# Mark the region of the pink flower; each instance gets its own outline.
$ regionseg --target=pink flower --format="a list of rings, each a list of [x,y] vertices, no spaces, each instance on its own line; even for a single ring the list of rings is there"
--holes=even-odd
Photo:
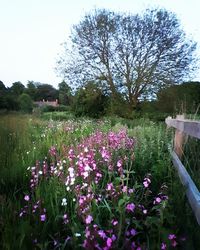
[[[176,235],[174,234],[169,234],[168,237],[169,240],[173,240],[176,239]]]
[[[126,210],[129,211],[134,212],[135,206],[133,203],[129,203],[128,205],[127,203]]]
[[[121,167],[122,165],[122,160],[118,160],[117,163],[117,167]]]
[[[156,197],[156,198],[153,203],[154,205],[157,204],[161,203],[161,201],[162,201],[160,197]]]
[[[107,246],[107,247],[111,247],[112,243],[112,239],[110,238],[108,238],[106,242]]]
[[[85,222],[87,223],[85,224],[89,224],[93,221],[93,217],[90,215],[89,214],[86,218]]]
[[[113,183],[108,183],[107,186],[107,190],[112,190],[113,188]]]
[[[123,186],[122,191],[122,192],[126,193],[124,192],[127,192],[127,186]]]
[[[114,226],[118,224],[118,221],[113,219],[111,222],[113,226],[114,224]]]
[[[174,240],[173,239],[171,243],[172,247],[176,247],[178,243]]]
[[[166,244],[162,242],[161,246],[161,250],[166,250],[167,249],[167,245]]]
[[[29,201],[30,199],[29,195],[25,195],[24,198],[25,201]]]
[[[151,182],[152,181],[148,178],[144,178],[143,184],[145,188],[148,188]]]

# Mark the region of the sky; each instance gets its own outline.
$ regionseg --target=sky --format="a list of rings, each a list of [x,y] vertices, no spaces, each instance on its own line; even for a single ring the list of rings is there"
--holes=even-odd
[[[180,21],[186,34],[199,44],[198,55],[200,57],[200,0],[0,0],[0,79],[7,87],[11,86],[13,82],[20,81],[26,86],[28,80],[38,82],[52,84],[55,88],[63,80],[57,74],[55,70],[56,63],[62,50],[61,44],[68,39],[73,24],[78,24],[85,14],[96,8],[104,8],[112,10],[133,13],[137,13],[148,8],[157,7],[162,7],[175,13]],[[200,80],[200,69],[192,80]]]

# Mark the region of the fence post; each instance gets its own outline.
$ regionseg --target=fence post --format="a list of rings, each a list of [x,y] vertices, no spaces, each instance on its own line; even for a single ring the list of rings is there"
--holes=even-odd
[[[181,131],[177,129],[175,130],[174,145],[174,150],[180,159],[181,159],[183,152],[183,147],[185,136],[185,134]],[[177,114],[176,119],[181,120],[185,119],[184,118],[184,115],[178,115]],[[184,129],[185,128],[181,129],[184,130]],[[184,122],[183,125],[184,127]]]

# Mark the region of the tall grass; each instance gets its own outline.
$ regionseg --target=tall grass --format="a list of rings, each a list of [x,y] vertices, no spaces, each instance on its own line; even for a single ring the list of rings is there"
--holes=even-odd
[[[67,170],[62,170],[60,163],[68,157],[68,149],[73,148],[80,151],[80,143],[88,143],[86,138],[94,136],[96,131],[100,131],[105,135],[110,131],[117,133],[126,126],[128,135],[136,141],[134,148],[129,151],[122,149],[112,151],[112,160],[114,165],[121,164],[117,161],[126,155],[124,169],[126,176],[124,180],[121,175],[117,176],[115,171],[108,171],[105,167],[106,163],[99,152],[95,158],[104,176],[97,187],[96,183],[91,183],[90,188],[94,194],[105,195],[107,189],[111,182],[118,188],[120,200],[115,200],[108,192],[107,197],[101,201],[99,205],[95,204],[95,199],[90,201],[91,205],[90,209],[96,224],[104,229],[106,234],[111,234],[105,229],[112,226],[111,220],[119,218],[117,229],[117,243],[114,239],[115,249],[131,249],[124,243],[133,236],[122,236],[130,226],[125,227],[126,217],[135,227],[139,233],[136,237],[136,244],[143,242],[143,249],[160,249],[162,238],[170,248],[170,242],[167,236],[171,233],[175,233],[179,239],[179,247],[186,246],[190,249],[194,247],[199,250],[198,235],[199,231],[198,226],[185,197],[184,191],[172,166],[168,149],[168,145],[172,139],[172,130],[166,130],[165,124],[161,123],[157,124],[146,119],[128,120],[113,118],[102,121],[80,120],[70,120],[61,122],[52,120],[48,121],[38,119],[31,116],[20,115],[16,116],[8,115],[0,117],[0,228],[1,237],[0,244],[1,249],[82,249],[82,243],[85,233],[95,233],[96,228],[89,232],[85,226],[85,216],[81,217],[77,212],[80,208],[78,202],[78,189],[66,193],[66,186],[62,184],[67,175],[70,162],[63,163]],[[32,172],[31,168],[35,165],[38,172],[44,169],[44,161],[48,175],[43,173],[36,188],[30,190],[30,179]],[[166,191],[170,200],[164,200],[159,204],[154,204],[156,195]],[[136,205],[136,219],[123,209],[132,202]],[[136,190],[134,195],[127,195],[126,191],[121,193],[121,188],[128,188]],[[143,183],[145,178],[151,180],[150,189],[145,189]],[[146,217],[141,212],[142,204],[146,206],[149,213]],[[70,221],[63,225],[63,216],[66,212]],[[48,211],[45,223],[38,218]],[[64,196],[67,200],[67,205],[62,207],[61,202]],[[32,201],[27,201],[23,199],[28,193]],[[37,208],[35,213],[30,212],[38,201]],[[83,181],[79,175],[77,180],[81,186]],[[186,237],[186,241],[182,241],[180,237]],[[61,178],[57,174],[61,170]],[[54,174],[50,173],[52,166]],[[103,149],[96,146],[99,151]],[[20,217],[21,212],[24,216]]]

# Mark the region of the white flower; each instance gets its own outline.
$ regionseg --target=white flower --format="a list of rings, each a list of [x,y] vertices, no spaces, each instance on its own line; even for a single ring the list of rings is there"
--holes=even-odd
[[[84,151],[85,153],[89,152],[88,148],[86,147],[85,146]]]
[[[59,169],[62,170],[63,170],[63,166],[60,166]]]
[[[68,170],[71,174],[72,173],[74,172],[74,169],[71,167],[69,167]]]
[[[70,172],[70,177],[73,178],[74,177],[74,173],[72,172]]]
[[[80,237],[82,235],[79,233],[75,233],[76,238],[77,237]]]
[[[83,183],[83,187],[87,187],[89,185],[87,183]]]
[[[75,179],[76,178],[71,178],[71,185],[74,185]]]
[[[41,171],[37,172],[41,175],[44,173]]]
[[[64,198],[63,197],[61,205],[64,206],[68,205],[67,204],[67,200],[68,199]]]
[[[92,169],[88,166],[90,165],[86,165],[84,169],[86,170],[84,171],[88,171]]]
[[[89,176],[88,172],[84,172],[83,174],[84,178],[87,178]]]
[[[70,189],[70,187],[68,185],[66,189],[68,192]]]

